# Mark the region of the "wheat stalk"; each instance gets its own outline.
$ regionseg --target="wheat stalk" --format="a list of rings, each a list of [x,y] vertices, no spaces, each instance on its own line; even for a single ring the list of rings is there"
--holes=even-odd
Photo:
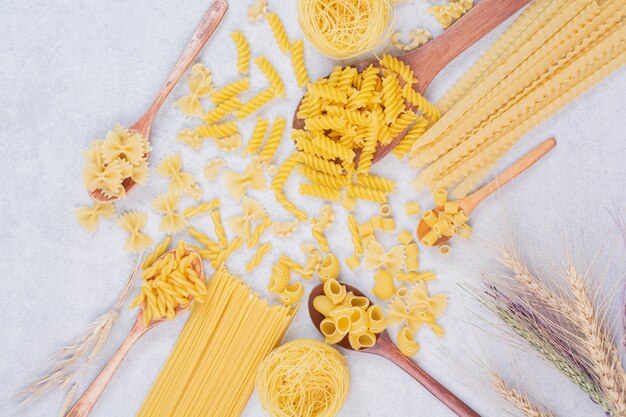
[[[49,366],[47,371],[21,390],[17,395],[23,398],[20,404],[25,405],[54,389],[59,389],[78,379],[101,350],[119,316],[119,312],[132,288],[140,265],[141,255],[140,255],[117,300],[112,309],[92,322],[83,334],[67,346],[61,348],[48,360]],[[66,395],[63,407],[67,407],[66,403],[70,403],[76,391],[76,381]]]
[[[531,402],[529,398],[514,388],[510,386],[498,375],[492,372],[491,374],[492,378],[492,382],[494,387],[501,397],[509,402],[522,412],[526,417],[554,417],[554,415],[543,407],[536,406]]]
[[[583,276],[579,274],[574,266],[570,264],[566,276],[574,295],[574,302],[578,312],[577,317],[582,335],[582,346],[586,353],[598,383],[605,397],[611,408],[611,415],[615,417],[626,417],[626,376],[620,362],[620,356],[608,333],[598,318],[589,294],[588,288]]]

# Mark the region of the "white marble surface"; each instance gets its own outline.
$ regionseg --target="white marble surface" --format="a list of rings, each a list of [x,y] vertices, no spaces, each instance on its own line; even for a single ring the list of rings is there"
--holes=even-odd
[[[18,408],[13,394],[36,375],[37,368],[59,347],[75,338],[85,326],[113,303],[135,258],[121,250],[125,235],[113,221],[105,221],[93,237],[78,227],[72,209],[89,201],[81,183],[81,150],[92,139],[101,137],[116,121],[129,125],[141,115],[160,86],[210,1],[55,1],[32,0],[21,2],[0,1],[0,175],[4,198],[0,199],[1,260],[0,265],[0,416],[56,416],[64,394],[50,394],[26,408]],[[505,375],[523,381],[530,392],[562,416],[601,416],[599,408],[550,367],[492,336],[496,331],[475,313],[476,306],[459,285],[477,284],[487,244],[501,238],[506,223],[537,252],[547,247],[560,249],[561,235],[569,236],[590,256],[596,252],[607,231],[609,257],[607,282],[614,286],[616,274],[624,271],[624,255],[616,241],[616,232],[605,209],[615,204],[624,209],[626,154],[624,107],[626,72],[622,69],[540,126],[511,151],[499,169],[550,135],[558,137],[559,147],[540,164],[482,206],[474,217],[475,239],[454,244],[451,257],[444,259],[425,249],[420,260],[424,268],[434,270],[441,276],[430,288],[450,293],[450,307],[442,322],[448,335],[438,340],[427,330],[418,335],[423,348],[415,360],[485,416],[509,415],[510,411],[490,390],[484,372],[493,366]],[[381,359],[361,354],[347,353],[352,375],[352,390],[341,416],[379,417],[450,416],[450,412],[400,370]],[[183,318],[150,331],[130,353],[92,413],[93,417],[132,417],[142,402],[184,323]],[[227,33],[239,27],[249,36],[254,54],[264,53],[276,64],[288,87],[288,96],[262,112],[267,116],[282,115],[290,118],[300,93],[292,77],[288,59],[280,54],[265,24],[249,24],[244,13],[249,1],[232,1],[228,16],[198,58],[214,71],[216,81],[219,85],[235,80],[235,54]],[[186,91],[183,84],[177,86],[156,119],[152,136],[154,162],[177,150],[183,153],[187,170],[201,177],[202,164],[219,153],[209,142],[197,153],[175,142],[175,132],[195,122],[184,119],[171,103]],[[414,174],[407,165],[390,158],[375,168],[377,172],[399,179],[400,189],[391,199],[399,226],[413,229],[416,220],[404,217],[402,203],[416,199],[427,207],[431,201],[425,193],[415,194],[409,183]],[[495,37],[495,32],[452,63],[430,87],[428,97],[437,99]],[[263,292],[271,262],[282,252],[301,258],[293,242],[310,240],[308,227],[290,240],[275,240],[273,252],[253,274],[243,276],[255,288]],[[439,34],[435,21],[425,13],[428,3],[416,0],[414,5],[403,6],[394,25],[407,30],[421,24]],[[82,387],[94,377],[129,329],[135,313],[124,311],[105,348],[88,373]],[[149,210],[150,200],[165,189],[166,181],[153,173],[147,186],[135,191],[118,208]],[[342,258],[350,254],[350,241],[345,230],[345,213],[338,208],[338,226],[330,237],[331,246]],[[269,3],[281,14],[291,37],[299,37],[294,0]],[[306,60],[312,76],[327,74],[335,63],[306,46]],[[303,308],[286,337],[318,337]],[[344,269],[344,280],[371,290],[372,274]],[[279,220],[289,218],[268,193],[254,193]],[[201,178],[206,198],[223,194],[221,181],[212,184]],[[240,274],[251,252],[241,253],[230,262],[231,268]],[[252,397],[243,416],[262,416],[256,396]],[[228,197],[224,198],[224,218],[237,212],[238,205]],[[357,211],[360,221],[375,212],[375,205],[361,204]],[[247,161],[234,154],[226,156],[231,166],[242,168]],[[157,239],[158,217],[152,213],[147,230]],[[262,75],[254,68],[251,81],[255,89],[263,88]],[[317,214],[322,203],[307,200],[310,213]],[[281,160],[292,150],[288,140],[279,150]],[[251,130],[251,121],[241,125],[246,138]],[[287,194],[296,197],[292,183]],[[196,225],[206,225],[206,219],[198,219]],[[382,240],[391,245],[391,236]]]

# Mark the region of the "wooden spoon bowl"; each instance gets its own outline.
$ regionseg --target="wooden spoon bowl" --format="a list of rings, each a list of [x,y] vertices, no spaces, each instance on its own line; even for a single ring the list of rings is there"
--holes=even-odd
[[[215,0],[201,19],[192,36],[155,99],[149,108],[143,116],[129,128],[129,130],[141,134],[149,142],[151,128],[157,113],[177,82],[180,80],[186,70],[196,57],[211,36],[222,20],[228,8],[228,4],[226,0]],[[108,197],[99,189],[89,192],[90,197],[95,201],[103,203],[112,202],[120,198],[116,196]],[[136,182],[130,178],[126,178],[122,183],[126,195],[135,188]],[[149,157],[146,153],[145,158]]]
[[[106,387],[134,344],[149,330],[162,323],[168,321],[167,317],[163,317],[151,320],[147,325],[144,325],[142,319],[144,312],[144,306],[142,305],[138,313],[132,328],[127,336],[113,356],[97,377],[65,416],[67,417],[85,417],[90,413],[93,407],[104,391]],[[185,248],[185,254],[195,253],[196,255],[191,265],[201,279],[204,277],[204,269],[201,256],[193,248]],[[193,298],[190,298],[190,302],[185,306],[180,306],[175,309],[176,317],[189,308],[193,302]],[[175,250],[171,250],[162,255],[161,258],[167,254],[175,252]]]
[[[480,415],[473,410],[446,388],[428,374],[412,361],[401,353],[398,349],[392,342],[386,330],[381,333],[376,335],[376,343],[372,347],[357,351],[352,348],[348,341],[348,336],[336,344],[348,350],[367,353],[379,356],[388,359],[406,372],[430,392],[458,416],[467,417],[480,417]],[[312,321],[317,330],[320,331],[320,324],[325,317],[314,308],[313,303],[315,297],[324,294],[323,288],[323,284],[315,287],[311,292],[308,302],[309,313]],[[361,291],[354,287],[344,284],[347,290],[358,296],[366,297]]]
[[[480,39],[523,7],[532,0],[481,0],[468,12],[436,38],[425,45],[396,58],[410,66],[418,83],[415,87],[417,91],[423,94],[433,79],[455,58]],[[400,142],[409,129],[405,129],[391,143],[378,147],[374,155],[373,163],[380,161]],[[304,129],[304,120],[298,118],[297,113],[302,101],[301,100],[294,114],[292,125],[293,129]],[[353,64],[360,72],[370,65],[380,66],[377,61],[364,61]],[[357,149],[354,163],[357,164],[361,149]]]
[[[458,201],[459,206],[459,210],[464,211],[468,217],[483,200],[507,183],[528,169],[555,147],[557,143],[555,138],[549,138],[530,151],[491,181],[486,185],[475,192]],[[416,233],[420,241],[431,229],[422,218],[417,227]],[[443,244],[451,238],[443,235],[435,242],[433,246],[438,246]],[[436,214],[443,210],[443,207],[437,207],[431,210]]]

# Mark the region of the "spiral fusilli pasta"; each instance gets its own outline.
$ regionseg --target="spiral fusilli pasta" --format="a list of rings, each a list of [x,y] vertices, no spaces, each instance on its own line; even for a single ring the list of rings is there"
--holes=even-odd
[[[251,272],[254,268],[260,264],[263,258],[272,248],[272,244],[268,242],[258,246],[256,251],[250,260],[246,265],[246,271]]]
[[[238,133],[238,127],[236,123],[231,121],[227,122],[212,124],[207,124],[197,127],[195,130],[198,135],[203,138],[222,138],[230,136],[234,134]]]
[[[269,88],[262,91],[256,95],[247,102],[242,105],[239,109],[234,112],[235,117],[240,120],[245,118],[257,111],[275,97],[274,88]]]
[[[281,78],[274,66],[270,62],[265,56],[260,56],[254,59],[254,61],[257,66],[263,73],[267,79],[271,86],[274,92],[276,97],[281,97],[285,95],[285,87]]]
[[[347,188],[347,195],[351,197],[381,203],[387,203],[387,199],[385,193],[382,191],[369,188],[357,185],[352,185]]]
[[[250,84],[249,79],[245,77],[226,85],[209,95],[210,100],[216,105],[223,101],[228,99],[241,93],[249,89]]]
[[[318,197],[328,200],[335,201],[339,201],[341,198],[341,192],[333,188],[328,187],[323,185],[315,184],[301,184],[299,190],[300,194]]]
[[[380,61],[381,65],[388,69],[399,76],[405,83],[409,86],[413,84],[418,81],[414,77],[413,71],[411,70],[410,66],[403,62],[392,56],[384,53]]]
[[[259,154],[259,160],[264,161],[270,162],[273,158],[276,151],[280,145],[286,124],[286,119],[282,117],[276,117],[273,123],[269,133],[267,141],[263,148]]]
[[[237,68],[238,72],[242,74],[247,75],[249,70],[250,52],[250,47],[248,42],[244,34],[240,31],[233,31],[230,35],[232,40],[235,44],[237,51]]]
[[[309,82],[309,76],[306,67],[304,57],[304,42],[301,40],[297,40],[291,43],[291,55],[292,65],[294,72],[295,77],[297,82],[300,87],[305,87]]]
[[[213,123],[217,122],[222,119],[227,115],[237,109],[241,104],[241,103],[237,96],[233,96],[218,104],[217,106],[203,115],[202,117],[205,123]]]
[[[272,32],[279,47],[282,53],[287,54],[289,51],[290,46],[290,42],[288,36],[284,27],[279,17],[276,13],[267,13],[265,16]]]

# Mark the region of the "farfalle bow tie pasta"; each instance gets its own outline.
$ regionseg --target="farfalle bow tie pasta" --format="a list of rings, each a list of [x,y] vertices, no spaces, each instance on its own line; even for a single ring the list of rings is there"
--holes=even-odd
[[[371,270],[383,267],[391,273],[396,273],[401,270],[405,254],[403,245],[394,246],[388,253],[378,241],[372,241],[365,251],[363,265],[365,269]]]
[[[227,223],[232,230],[241,235],[249,236],[251,231],[251,222],[254,220],[262,220],[267,217],[267,213],[261,204],[256,200],[244,196],[242,202],[243,216],[234,216],[228,219]]]
[[[249,165],[241,175],[236,172],[231,170],[225,172],[224,175],[226,185],[230,193],[237,199],[241,199],[246,192],[247,189],[250,188],[261,191],[266,189],[266,181],[263,170],[260,168],[254,162]]]

